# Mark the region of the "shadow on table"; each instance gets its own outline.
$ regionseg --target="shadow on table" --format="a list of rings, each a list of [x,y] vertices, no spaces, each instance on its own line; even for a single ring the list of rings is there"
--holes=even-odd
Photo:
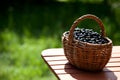
[[[83,80],[117,80],[117,78],[113,71],[110,70],[106,68],[105,71],[97,72],[88,72],[82,71],[76,68],[68,63],[66,63],[64,69],[65,67],[65,71],[66,73],[71,75],[73,79],[74,78],[76,80],[80,80],[78,79]]]

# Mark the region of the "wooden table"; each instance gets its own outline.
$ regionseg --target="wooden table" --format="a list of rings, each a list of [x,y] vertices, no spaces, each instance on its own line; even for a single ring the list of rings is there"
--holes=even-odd
[[[106,66],[103,70],[104,71],[96,73],[88,72],[81,71],[68,63],[68,61],[64,55],[63,49],[61,48],[49,49],[45,49],[47,50],[42,51],[42,55],[41,55],[45,62],[56,76],[58,79],[59,80],[120,80],[120,46],[114,46],[112,52],[112,56],[110,60]]]

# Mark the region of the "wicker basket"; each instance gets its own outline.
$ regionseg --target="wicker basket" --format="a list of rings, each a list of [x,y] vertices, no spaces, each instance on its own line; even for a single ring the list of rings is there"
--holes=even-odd
[[[84,15],[76,20],[75,21],[71,27],[69,33],[68,37],[67,35],[66,37],[66,32],[63,33],[62,40],[64,51],[64,53],[69,62],[73,65],[82,70],[89,71],[101,71],[105,66],[108,62],[111,56],[112,48],[112,42],[107,36],[106,38],[104,27],[102,22],[99,18],[94,15],[90,14],[86,14],[88,15]],[[102,44],[95,44],[84,42],[80,41],[82,42],[73,39],[73,33],[76,26],[83,20],[85,19],[91,19],[96,21],[100,27],[101,31],[101,35],[109,41],[108,43]]]

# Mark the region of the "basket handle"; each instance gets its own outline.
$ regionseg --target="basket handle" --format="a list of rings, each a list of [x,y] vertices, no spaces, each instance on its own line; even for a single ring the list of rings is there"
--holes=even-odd
[[[91,14],[88,14],[84,15],[75,20],[70,29],[69,35],[68,40],[69,38],[69,43],[72,43],[73,39],[73,33],[75,28],[82,20],[87,19],[87,18],[92,19],[96,21],[100,27],[101,31],[100,29],[100,32],[103,37],[107,37],[106,36],[103,23],[102,22],[97,16]]]

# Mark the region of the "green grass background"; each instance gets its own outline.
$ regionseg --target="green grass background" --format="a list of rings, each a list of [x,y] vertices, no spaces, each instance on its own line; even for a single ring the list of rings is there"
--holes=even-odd
[[[103,1],[105,0],[98,0],[97,2],[94,0],[89,0],[83,1],[85,0],[77,1],[78,0],[71,2],[61,2],[55,1],[51,2],[46,0],[45,2],[34,1],[30,1],[26,0],[26,2],[22,1],[22,2],[18,1],[14,1],[11,3],[7,3],[1,4],[0,13],[0,80],[49,80],[47,79],[53,80],[57,80],[55,76],[52,74],[50,70],[42,59],[40,55],[41,53],[44,49],[53,48],[57,48],[62,47],[61,39],[62,33],[69,30],[74,20],[81,16],[85,14],[93,14],[97,16],[103,21],[105,28],[107,36],[112,39],[113,43],[113,45],[120,45],[120,7],[117,1],[113,0],[109,0]],[[89,22],[90,23],[85,22],[85,26],[78,26],[81,27],[85,27],[93,28],[93,25]],[[106,1],[110,1],[108,2],[110,3],[106,2]]]

